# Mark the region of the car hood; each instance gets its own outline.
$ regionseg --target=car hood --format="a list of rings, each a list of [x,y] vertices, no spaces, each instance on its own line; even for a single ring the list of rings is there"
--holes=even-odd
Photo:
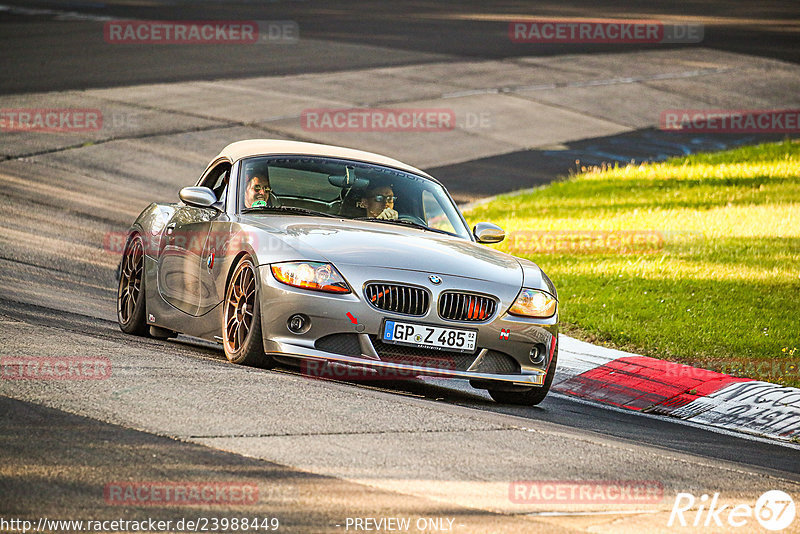
[[[306,217],[263,215],[250,215],[242,218],[242,222],[269,232],[272,236],[280,238],[297,256],[289,259],[302,259],[332,262],[336,265],[348,265],[420,271],[433,274],[442,274],[497,281],[520,286],[523,280],[523,270],[519,262],[512,256],[460,238],[414,228],[375,222],[330,220]]]

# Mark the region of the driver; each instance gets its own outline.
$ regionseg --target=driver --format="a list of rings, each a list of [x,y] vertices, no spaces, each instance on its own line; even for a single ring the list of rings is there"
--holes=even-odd
[[[270,196],[272,192],[269,179],[265,173],[253,173],[248,179],[245,195],[245,207],[249,208],[251,207],[268,206],[272,205]]]
[[[357,205],[366,210],[367,217],[382,219],[389,219],[394,220],[398,219],[398,212],[393,209],[394,202],[397,198],[394,194],[391,184],[383,186],[377,186],[367,190],[366,191]]]

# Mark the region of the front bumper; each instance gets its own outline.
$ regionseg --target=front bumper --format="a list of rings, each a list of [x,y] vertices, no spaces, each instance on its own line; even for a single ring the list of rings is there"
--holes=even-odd
[[[428,273],[380,268],[359,267],[357,271],[340,270],[351,285],[353,292],[345,295],[331,294],[290,287],[275,280],[267,264],[259,268],[261,317],[265,352],[282,361],[296,364],[298,359],[308,362],[331,362],[377,370],[384,377],[394,372],[399,376],[430,376],[494,382],[523,386],[542,386],[554,351],[558,330],[556,316],[543,320],[534,320],[511,316],[505,313],[520,288],[492,284],[482,280],[445,275],[443,284],[433,287],[428,281]],[[477,350],[472,354],[401,347],[382,343],[379,338],[384,319],[477,330]],[[431,292],[432,303],[426,316],[414,317],[375,309],[367,302],[362,288],[369,282],[388,281],[428,287]],[[486,322],[468,323],[444,320],[438,316],[436,304],[439,294],[447,290],[474,291],[497,296],[499,300],[498,312]],[[289,318],[299,313],[308,318],[310,327],[302,333],[293,333],[287,326]],[[341,350],[320,346],[322,341],[338,337],[345,341]],[[530,353],[535,346],[547,353],[545,359],[537,365],[531,362]]]
[[[395,362],[371,359],[367,357],[361,357],[349,356],[295,346],[286,345],[284,351],[269,354],[279,359],[287,358],[316,361],[333,362],[384,371],[392,370],[397,377],[422,376],[432,376],[444,378],[456,378],[502,382],[523,386],[542,386],[547,371],[536,370],[526,371],[519,374],[506,374],[482,373],[468,370],[462,371],[455,369],[443,369],[421,365],[411,365]],[[476,363],[487,354],[488,349],[482,349],[476,356]],[[375,375],[384,378],[390,374],[385,372]]]

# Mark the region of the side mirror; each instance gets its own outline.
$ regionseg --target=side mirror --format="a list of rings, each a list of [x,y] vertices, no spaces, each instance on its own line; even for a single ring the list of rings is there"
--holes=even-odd
[[[204,187],[185,187],[179,191],[179,198],[185,203],[190,206],[201,208],[211,208],[218,202],[215,193],[210,188]]]
[[[496,225],[488,222],[478,222],[473,229],[473,233],[478,243],[482,243],[486,244],[493,243],[497,243],[503,241],[505,237],[505,233],[503,229]]]

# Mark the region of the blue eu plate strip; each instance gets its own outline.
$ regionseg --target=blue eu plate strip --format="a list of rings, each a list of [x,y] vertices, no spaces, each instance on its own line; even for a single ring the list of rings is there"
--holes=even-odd
[[[393,321],[386,321],[385,326],[384,334],[384,338],[388,340],[392,340],[395,322]]]

